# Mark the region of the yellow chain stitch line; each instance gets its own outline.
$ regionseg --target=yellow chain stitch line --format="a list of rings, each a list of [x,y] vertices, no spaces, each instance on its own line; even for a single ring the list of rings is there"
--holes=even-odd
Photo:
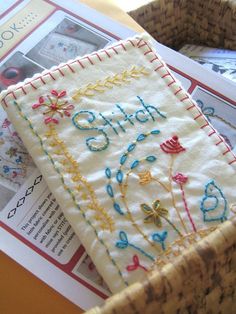
[[[81,175],[78,163],[77,162],[68,151],[68,150],[64,142],[60,140],[54,126],[50,125],[50,131],[46,133],[46,137],[52,138],[52,142],[48,143],[51,147],[55,147],[57,149],[53,152],[60,156],[64,156],[65,158],[61,163],[65,168],[67,173],[69,173],[72,175],[71,180],[76,184],[75,188],[77,191],[81,190],[82,186],[87,190],[91,201],[88,208],[95,211],[96,213],[95,219],[101,222],[100,227],[104,230],[109,230],[110,232],[114,231],[114,225],[115,225],[114,221],[105,210],[102,206],[100,206],[95,193],[92,187],[82,175]],[[82,198],[87,199],[87,195],[86,193],[82,195]],[[82,185],[78,184],[79,181]]]
[[[158,256],[158,258],[152,265],[149,269],[149,271],[153,271],[154,270],[158,267],[162,267],[171,262],[176,257],[182,254],[183,250],[189,248],[189,244],[191,245],[197,243],[201,239],[205,237],[217,229],[217,225],[209,228],[200,230],[196,232],[187,234],[171,243],[171,245],[164,251]]]
[[[115,86],[120,86],[126,83],[130,83],[132,78],[133,79],[138,79],[142,76],[145,75],[145,76],[149,74],[149,72],[143,67],[144,66],[140,67],[133,66],[130,70],[125,70],[122,72],[108,77],[103,80],[99,80],[94,84],[90,83],[83,88],[78,89],[72,97],[74,100],[78,100],[80,98],[84,96],[92,97],[94,96],[96,92],[103,93],[108,89],[112,89]]]

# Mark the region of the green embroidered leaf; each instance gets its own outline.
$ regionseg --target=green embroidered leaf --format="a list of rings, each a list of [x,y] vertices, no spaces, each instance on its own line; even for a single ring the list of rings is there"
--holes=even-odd
[[[146,159],[148,162],[152,162],[156,161],[157,158],[154,156],[150,156],[146,157]]]
[[[160,200],[155,200],[153,204],[153,208],[154,210],[158,210],[158,209],[160,206]]]
[[[124,215],[123,211],[121,209],[120,205],[118,203],[114,203],[113,206],[116,211],[121,215]]]
[[[123,172],[120,170],[118,170],[116,177],[116,178],[118,182],[118,183],[122,183],[123,179]]]
[[[113,198],[114,196],[113,190],[111,185],[109,183],[107,186],[107,192],[109,196]]]
[[[105,173],[108,179],[112,178],[111,177],[111,172],[110,168],[106,168]]]
[[[162,222],[160,217],[159,216],[155,216],[154,219],[154,223],[157,227],[161,228],[162,226]]]
[[[160,130],[154,130],[150,132],[150,133],[154,135],[155,134],[159,134],[160,132]]]
[[[154,218],[153,214],[150,214],[144,218],[144,222],[147,223],[152,223]]]
[[[116,243],[116,247],[120,249],[124,249],[127,248],[128,244],[129,243],[119,241]]]
[[[119,236],[121,241],[126,242],[128,243],[128,239],[126,233],[124,231],[120,231]]]
[[[139,142],[144,140],[147,136],[146,134],[140,134],[137,138],[138,143]]]
[[[134,143],[129,145],[127,150],[129,151],[127,152],[130,152],[134,150],[136,146],[136,144]]]
[[[123,165],[126,161],[128,156],[125,154],[120,158],[120,164]]]
[[[131,165],[131,169],[133,169],[139,165],[139,160],[135,160]]]
[[[151,207],[146,204],[141,204],[141,209],[144,213],[149,214],[151,214],[153,211]]]

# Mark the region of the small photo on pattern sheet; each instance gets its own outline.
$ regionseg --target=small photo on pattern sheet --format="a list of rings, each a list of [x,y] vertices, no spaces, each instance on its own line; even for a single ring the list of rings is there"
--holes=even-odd
[[[73,59],[79,56],[92,53],[94,51],[104,48],[107,44],[109,40],[96,33],[73,21],[67,18],[65,18],[35,46],[26,54],[27,57],[36,62],[45,68],[49,68],[53,66],[63,62],[67,62],[69,59]]]
[[[230,148],[233,150],[234,154],[236,154],[236,106],[229,103],[218,97],[217,97],[209,92],[205,91],[198,86],[192,95],[194,99],[197,103],[206,117],[213,126],[220,134],[224,139]]]
[[[16,84],[21,81],[29,77],[31,77],[36,73],[41,72],[43,69],[30,60],[29,60],[24,56],[22,52],[18,51],[17,51],[0,66],[0,91],[8,88],[8,86]]]
[[[10,200],[13,195],[20,187],[33,171],[35,167],[31,158],[23,144],[17,133],[14,129],[5,112],[1,107],[0,112],[0,196],[1,194],[0,208],[7,204],[5,203]],[[8,194],[8,190],[10,191]]]

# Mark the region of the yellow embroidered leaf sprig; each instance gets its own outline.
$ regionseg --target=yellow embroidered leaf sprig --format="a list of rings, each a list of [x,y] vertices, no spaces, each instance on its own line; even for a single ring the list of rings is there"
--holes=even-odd
[[[73,181],[75,190],[80,193],[81,199],[86,200],[90,200],[90,205],[89,203],[88,209],[95,211],[95,218],[100,224],[101,229],[106,230],[113,232],[115,224],[112,218],[99,203],[97,199],[96,195],[90,183],[84,178],[80,172],[79,165],[69,152],[64,142],[59,137],[53,125],[49,125],[49,131],[44,136],[49,139],[48,143],[53,150],[53,154],[65,157],[59,161],[64,168],[65,172],[71,175],[71,180]]]
[[[150,73],[142,66],[143,67],[132,66],[132,68],[128,70],[124,70],[123,72],[115,74],[116,75],[106,77],[104,80],[98,80],[93,84],[91,83],[87,85],[83,88],[78,89],[72,97],[75,101],[84,96],[91,97],[92,97],[97,93],[104,93],[107,89],[111,89],[115,86],[121,86],[124,84],[130,83],[133,79],[139,79],[140,77],[148,75]]]

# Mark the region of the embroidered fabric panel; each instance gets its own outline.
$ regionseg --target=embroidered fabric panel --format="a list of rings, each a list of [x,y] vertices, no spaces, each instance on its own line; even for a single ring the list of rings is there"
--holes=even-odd
[[[0,110],[1,117],[0,120],[0,184],[13,191],[17,191],[21,185],[26,179],[34,168],[32,160],[29,154],[25,148],[19,136],[13,127],[11,122],[7,117],[4,111]]]
[[[16,128],[43,174],[50,188],[56,197],[66,216],[81,240],[99,271],[112,291],[115,292],[132,283],[145,277],[147,272],[156,264],[161,265],[162,257],[171,259],[177,254],[174,250],[196,241],[235,214],[236,199],[233,191],[236,186],[236,158],[224,141],[211,126],[200,110],[177,82],[161,59],[152,48],[148,38],[144,37],[133,38],[83,58],[59,66],[2,94],[2,102]]]

